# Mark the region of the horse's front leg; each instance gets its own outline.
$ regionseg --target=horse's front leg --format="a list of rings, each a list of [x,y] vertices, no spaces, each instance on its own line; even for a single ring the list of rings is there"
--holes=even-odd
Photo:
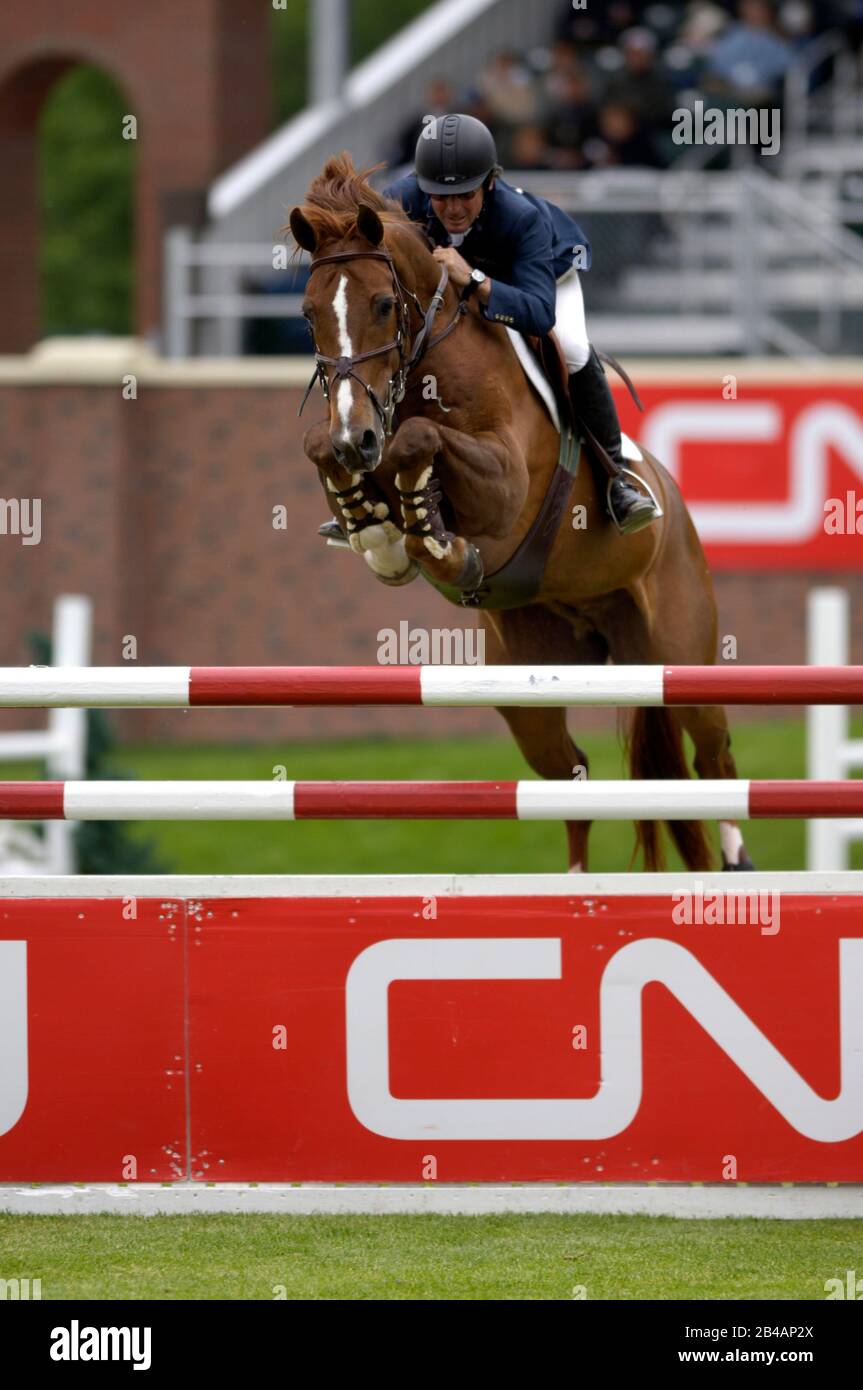
[[[418,564],[407,554],[404,535],[392,519],[388,501],[369,473],[349,470],[336,461],[332,448],[329,421],[323,421],[310,428],[304,437],[304,451],[317,467],[333,514],[343,527],[352,550],[363,557],[377,578],[390,585],[405,585],[419,574]]]
[[[399,427],[387,456],[395,468],[408,554],[419,563],[431,578],[467,591],[478,586],[484,573],[479,549],[463,536],[448,531],[440,510],[440,483],[459,518],[459,524],[472,535],[506,534],[524,502],[527,488],[527,470],[513,465],[511,453],[502,439],[491,435],[474,437],[419,417],[411,417]]]

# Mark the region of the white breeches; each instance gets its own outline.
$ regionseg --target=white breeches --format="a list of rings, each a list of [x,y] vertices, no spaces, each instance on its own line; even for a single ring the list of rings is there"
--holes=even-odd
[[[580,371],[587,363],[590,352],[582,291],[578,271],[572,268],[557,283],[555,332],[560,342],[570,374]]]

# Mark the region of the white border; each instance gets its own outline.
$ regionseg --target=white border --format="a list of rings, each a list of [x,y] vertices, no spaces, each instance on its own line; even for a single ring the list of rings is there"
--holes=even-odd
[[[781,1219],[863,1218],[863,1185],[787,1185],[563,1184],[390,1185],[312,1184],[100,1184],[27,1186],[0,1184],[0,1211],[8,1213],[80,1215],[113,1213],[142,1216],[213,1213],[275,1213],[287,1215],[416,1214],[472,1215],[526,1213],[662,1215],[687,1218],[771,1217]]]
[[[863,894],[863,871],[819,872],[799,871],[695,874],[682,870],[678,873],[558,874],[226,875],[28,876],[0,877],[0,899],[61,898],[104,899],[131,896],[166,899],[181,898],[423,897],[437,895],[462,896],[605,896],[666,895],[699,885],[706,892],[784,892],[802,894]]]

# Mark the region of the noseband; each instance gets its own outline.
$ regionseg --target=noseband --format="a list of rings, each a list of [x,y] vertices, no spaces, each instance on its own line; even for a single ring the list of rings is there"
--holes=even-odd
[[[397,331],[394,340],[382,346],[353,356],[329,357],[319,352],[315,344],[315,369],[299,408],[300,415],[316,382],[320,383],[325,400],[329,403],[332,386],[351,377],[365,390],[382,423],[385,437],[392,435],[394,413],[405,394],[409,374],[423,355],[452,332],[468,308],[467,293],[462,293],[454,316],[445,329],[433,338],[429,336],[434,319],[442,304],[448,282],[448,269],[444,266],[428,308],[425,312],[416,294],[401,283],[390,251],[385,249],[376,251],[339,252],[315,258],[310,265],[310,274],[322,265],[364,259],[380,260],[386,263],[391,274],[397,307]],[[399,359],[395,373],[390,377],[385,398],[381,401],[372,386],[355,372],[356,365],[397,350]],[[412,302],[422,320],[422,326],[409,349],[410,325],[408,299]],[[331,380],[328,370],[331,366],[333,371]]]

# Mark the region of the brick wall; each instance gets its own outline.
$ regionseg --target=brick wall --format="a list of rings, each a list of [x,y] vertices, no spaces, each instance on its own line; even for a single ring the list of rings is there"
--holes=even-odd
[[[75,62],[98,65],[118,83],[128,100],[127,112],[138,119],[136,222],[137,329],[142,335],[153,333],[160,320],[161,252],[163,231],[179,210],[200,203],[211,180],[267,136],[271,127],[270,93],[269,6],[257,0],[53,0],[48,4],[7,4],[0,7],[0,186],[3,190],[3,215],[0,219],[0,281],[3,287],[3,312],[0,316],[0,353],[26,350],[38,336],[39,232],[36,185],[37,125],[42,106],[55,81]]]
[[[76,347],[77,371],[53,363],[50,350],[19,372],[0,369],[0,497],[41,497],[44,535],[37,547],[0,534],[0,664],[20,665],[30,660],[25,637],[30,629],[49,630],[53,598],[60,592],[84,592],[95,599],[95,664],[121,663],[125,638],[134,637],[141,664],[335,664],[375,662],[379,630],[406,620],[416,627],[458,627],[470,621],[420,580],[400,590],[379,585],[353,555],[325,548],[315,532],[328,514],[314,470],[301,450],[303,427],[296,414],[309,366],[304,362],[163,364],[132,348],[127,361],[117,345],[102,362]],[[441,735],[503,729],[493,711],[360,710],[150,712],[113,716],[128,736],[179,740],[248,740],[371,733]],[[805,596],[811,586],[831,576],[762,573],[717,576],[721,633],[737,636],[739,662],[784,663],[805,661]],[[138,380],[138,399],[124,400],[119,381],[132,368]],[[858,611],[863,611],[863,577],[844,576]],[[575,717],[582,727],[609,723],[604,713],[585,711]],[[273,508],[288,510],[288,530],[273,529]],[[857,625],[854,659],[863,660],[863,632]],[[21,718],[0,714],[1,727],[21,727]]]

